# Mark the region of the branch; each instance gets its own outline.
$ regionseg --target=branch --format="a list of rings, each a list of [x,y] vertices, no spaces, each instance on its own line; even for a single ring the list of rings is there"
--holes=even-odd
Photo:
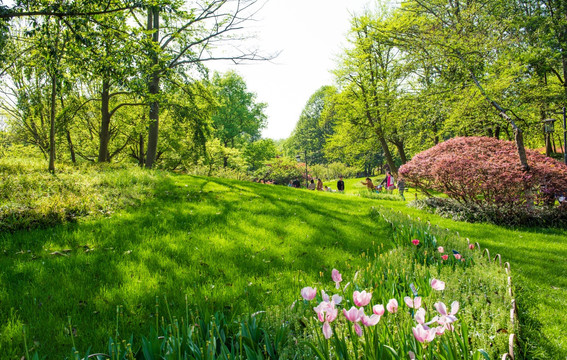
[[[86,11],[88,12],[75,11],[61,12],[44,10],[38,11],[26,11],[18,12],[20,11],[9,10],[6,12],[0,13],[0,19],[8,19],[24,17],[37,16],[55,16],[60,18],[67,17],[88,16],[92,16],[113,13],[139,8],[142,7],[139,5],[132,5],[113,9],[109,9],[97,11]]]

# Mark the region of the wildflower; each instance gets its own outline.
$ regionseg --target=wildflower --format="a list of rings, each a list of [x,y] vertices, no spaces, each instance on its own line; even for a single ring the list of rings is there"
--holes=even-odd
[[[392,313],[396,313],[398,309],[398,303],[396,299],[391,299],[388,303],[386,307],[389,312]]]
[[[379,316],[381,316],[383,315],[385,311],[384,310],[384,306],[381,304],[376,304],[378,305],[374,305],[372,309],[373,309],[373,313]]]
[[[353,299],[356,306],[362,307],[368,305],[371,299],[372,294],[365,291],[360,292],[356,291],[354,291],[353,295]]]
[[[439,253],[444,253],[444,248],[441,246],[439,246],[437,250],[438,250]]]
[[[336,285],[336,289],[339,289],[340,287],[340,283],[342,280],[342,276],[338,270],[337,269],[333,269],[332,272],[332,279],[335,283]]]
[[[412,244],[416,246],[419,245],[420,241],[419,239],[414,239],[410,242],[412,242]]]
[[[404,301],[408,307],[412,308],[417,309],[421,307],[421,297],[416,297],[413,299],[412,299],[409,297],[404,297]]]
[[[316,287],[315,289],[311,287],[306,287],[301,290],[301,295],[305,300],[309,301],[316,297]]]
[[[441,291],[445,289],[445,283],[442,281],[436,279],[432,279],[431,283],[431,287],[436,290]]]

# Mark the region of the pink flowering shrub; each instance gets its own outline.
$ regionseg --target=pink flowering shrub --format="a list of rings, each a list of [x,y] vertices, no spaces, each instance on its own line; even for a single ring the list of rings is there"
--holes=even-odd
[[[491,205],[509,207],[526,204],[531,195],[535,206],[550,205],[555,203],[556,196],[567,194],[567,166],[532,150],[526,149],[527,157],[530,168],[529,172],[524,172],[519,163],[516,147],[513,142],[484,137],[461,137],[448,140],[415,156],[412,160],[400,168],[399,173],[405,178],[409,185],[417,187],[426,193],[431,190],[442,192],[462,204]]]

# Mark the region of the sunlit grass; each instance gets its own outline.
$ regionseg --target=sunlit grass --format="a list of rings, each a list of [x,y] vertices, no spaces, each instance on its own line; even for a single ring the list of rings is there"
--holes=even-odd
[[[333,267],[341,267],[347,275],[363,265],[362,253],[388,238],[387,225],[371,220],[369,200],[336,194],[324,194],[275,186],[216,179],[181,176],[160,177],[154,194],[138,208],[118,212],[107,218],[87,220],[43,230],[25,231],[0,235],[0,305],[0,350],[10,358],[19,358],[22,354],[21,324],[28,324],[28,336],[42,354],[67,356],[72,340],[65,326],[70,315],[76,332],[75,342],[81,350],[90,346],[104,348],[109,336],[114,334],[116,306],[124,306],[119,328],[123,336],[144,334],[155,321],[155,297],[166,297],[172,308],[183,308],[186,294],[191,304],[237,314],[265,309],[269,306],[288,305],[298,297],[300,288],[328,276]]]

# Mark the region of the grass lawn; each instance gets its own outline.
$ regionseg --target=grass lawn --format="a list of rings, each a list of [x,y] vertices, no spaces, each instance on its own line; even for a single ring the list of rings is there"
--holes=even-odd
[[[235,314],[260,310],[272,305],[290,305],[303,286],[316,284],[322,277],[329,278],[332,268],[339,268],[347,279],[366,263],[361,254],[388,238],[388,226],[370,218],[371,200],[338,194],[319,193],[276,186],[217,179],[173,175],[159,177],[154,196],[135,209],[120,211],[107,218],[82,220],[75,224],[61,225],[49,229],[0,234],[0,352],[3,358],[19,358],[23,355],[22,324],[27,324],[28,344],[50,358],[69,357],[72,341],[67,323],[70,316],[76,345],[83,352],[92,344],[92,351],[104,351],[109,337],[115,335],[117,306],[123,306],[118,328],[122,336],[148,334],[150,326],[156,324],[155,311],[156,295],[162,304],[160,314],[165,313],[164,300],[166,296],[172,311],[184,312],[186,294],[190,303]]]
[[[512,229],[488,224],[473,224],[454,221],[420,210],[407,207],[407,202],[392,200],[377,199],[373,201],[378,206],[388,207],[443,227],[458,231],[460,235],[480,244],[484,248],[488,248],[493,256],[499,252],[504,260],[511,263],[512,273],[515,286],[523,290],[521,297],[517,300],[524,333],[523,338],[527,343],[522,344],[530,358],[549,359],[566,359],[567,349],[567,317],[562,315],[567,306],[567,230],[543,228]],[[346,194],[356,195],[365,187],[360,183],[361,179],[347,179],[345,183]],[[408,201],[415,199],[415,191],[411,189],[404,194]],[[336,188],[336,182],[329,182],[325,184]]]

